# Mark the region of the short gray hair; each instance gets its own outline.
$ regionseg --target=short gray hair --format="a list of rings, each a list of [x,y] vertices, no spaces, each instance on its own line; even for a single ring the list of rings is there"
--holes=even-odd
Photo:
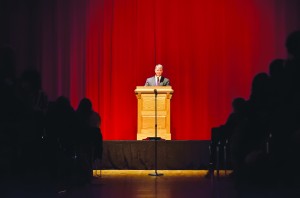
[[[163,69],[163,66],[161,64],[157,64],[155,67],[156,70],[158,68]]]

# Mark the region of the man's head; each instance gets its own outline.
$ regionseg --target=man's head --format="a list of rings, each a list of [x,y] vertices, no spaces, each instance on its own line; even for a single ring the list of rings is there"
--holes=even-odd
[[[163,72],[163,66],[161,64],[157,64],[155,67],[155,72],[156,76],[161,76]]]

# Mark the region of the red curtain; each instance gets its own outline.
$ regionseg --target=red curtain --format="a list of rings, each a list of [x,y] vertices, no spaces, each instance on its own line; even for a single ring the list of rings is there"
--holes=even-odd
[[[286,54],[284,46],[285,39],[290,32],[299,28],[300,17],[298,13],[299,3],[295,0],[244,0],[184,0],[80,0],[48,1],[44,0],[35,2],[36,12],[32,31],[36,36],[30,40],[35,43],[36,61],[40,67],[43,80],[43,87],[52,100],[61,95],[69,96],[75,109],[83,96],[91,99],[95,110],[101,114],[103,136],[105,140],[132,140],[136,139],[137,121],[137,100],[133,91],[137,85],[144,85],[146,78],[154,75],[154,66],[159,63],[164,66],[164,76],[170,79],[174,92],[171,102],[171,126],[172,140],[205,140],[210,138],[210,128],[224,123],[231,110],[231,101],[236,97],[248,98],[252,79],[257,72],[267,72],[269,63],[276,58],[285,58]]]

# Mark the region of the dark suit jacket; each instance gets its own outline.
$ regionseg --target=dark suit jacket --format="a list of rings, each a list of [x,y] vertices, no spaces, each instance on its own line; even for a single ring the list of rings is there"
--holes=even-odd
[[[145,85],[146,86],[156,86],[156,79],[154,75],[153,77],[147,78]],[[161,75],[160,82],[159,86],[169,86],[170,84],[169,79],[162,76]]]

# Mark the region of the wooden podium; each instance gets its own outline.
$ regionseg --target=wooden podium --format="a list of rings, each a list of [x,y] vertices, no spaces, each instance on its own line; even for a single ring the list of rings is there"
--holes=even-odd
[[[154,90],[157,89],[157,137],[167,140],[171,140],[170,123],[170,101],[172,97],[173,91],[172,86],[136,86],[135,92],[138,102],[138,113],[137,120],[138,124],[137,129],[137,140],[141,140],[146,138],[155,136],[155,97]]]

